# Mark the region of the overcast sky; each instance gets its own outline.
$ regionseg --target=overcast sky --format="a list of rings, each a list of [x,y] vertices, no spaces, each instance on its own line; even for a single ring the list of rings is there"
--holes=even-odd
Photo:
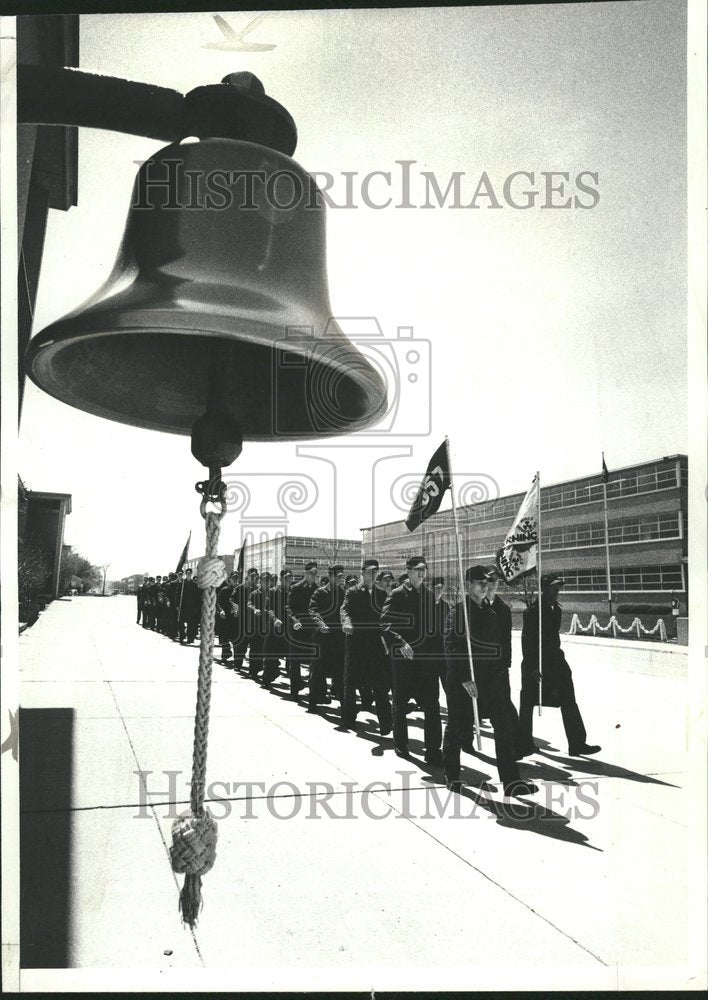
[[[431,393],[425,375],[409,383],[405,349],[386,347],[382,359],[400,359],[400,406],[391,432],[312,445],[247,443],[229,474],[249,482],[252,525],[279,514],[275,493],[283,481],[300,478],[310,492],[301,512],[287,515],[290,533],[359,537],[358,528],[403,517],[395,497],[408,476],[419,474],[446,433],[460,480],[479,480],[482,495],[524,491],[538,467],[544,484],[596,472],[604,448],[609,469],[687,450],[685,203],[685,3],[651,2],[427,10],[271,12],[248,38],[277,45],[264,54],[225,53],[201,48],[221,37],[210,14],[99,15],[81,17],[80,67],[187,91],[240,68],[252,71],[295,118],[300,139],[294,157],[306,170],[334,174],[333,199],[344,200],[343,171],[354,171],[354,209],[328,209],[328,275],[334,316],[376,317],[389,341],[400,327],[413,327],[422,365],[429,352]],[[65,540],[95,562],[111,562],[110,576],[171,570],[191,528],[194,554],[203,553],[203,529],[193,484],[204,472],[191,456],[188,438],[125,427],[61,404],[27,383],[21,429],[20,473],[32,489],[73,494]],[[51,211],[34,330],[59,318],[95,291],[114,264],[137,166],[162,143],[84,129],[79,136],[79,204],[67,213]],[[443,192],[454,172],[461,172],[461,204],[470,204],[484,172],[493,191],[470,208],[401,208],[401,160],[411,160],[411,202],[425,203],[424,171],[434,173]],[[543,171],[566,171],[571,179],[555,202],[572,200],[569,209],[548,208]],[[504,199],[504,181],[517,170],[534,173],[534,182],[517,177],[510,196],[523,204],[525,190],[539,191],[532,208],[514,208]],[[222,552],[239,546],[243,524],[238,512],[223,520]],[[372,171],[391,172],[391,185],[379,176],[370,182],[370,200],[393,202],[381,210],[364,204],[361,180]],[[246,12],[223,15],[238,29],[251,19]],[[584,193],[575,180],[580,173],[599,198]]]

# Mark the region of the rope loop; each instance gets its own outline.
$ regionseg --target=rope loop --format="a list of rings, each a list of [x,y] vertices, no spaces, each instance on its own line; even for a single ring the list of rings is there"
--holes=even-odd
[[[210,516],[215,517],[220,521],[224,516],[227,509],[227,504],[224,495],[217,500],[204,496],[200,503],[200,514],[205,520]],[[214,505],[218,505],[219,509],[216,511],[207,511],[207,503],[213,503]]]

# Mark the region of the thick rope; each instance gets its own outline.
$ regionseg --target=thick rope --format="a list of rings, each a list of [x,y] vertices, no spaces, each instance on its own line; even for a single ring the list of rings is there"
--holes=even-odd
[[[217,588],[226,578],[226,570],[222,561],[217,557],[220,523],[226,508],[222,503],[222,511],[204,513],[206,532],[206,555],[198,564],[196,582],[202,591],[201,632],[190,802],[191,812],[176,819],[172,829],[173,842],[170,853],[173,871],[186,874],[180,897],[179,906],[183,921],[191,927],[195,927],[202,904],[201,891],[201,876],[210,870],[215,862],[217,832],[216,823],[204,807],[209,719]]]

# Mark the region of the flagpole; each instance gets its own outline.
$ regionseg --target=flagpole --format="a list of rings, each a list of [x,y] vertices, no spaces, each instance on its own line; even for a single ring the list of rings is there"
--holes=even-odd
[[[184,585],[185,581],[183,575],[183,579],[181,585],[180,596],[178,608],[177,625],[177,632],[178,640],[180,639],[181,631],[181,614],[183,599]]]
[[[181,614],[185,579],[183,573],[183,578],[181,586],[179,603],[178,608],[177,624],[178,638],[180,634]],[[186,547],[186,556],[188,556],[189,547],[191,540],[191,530],[190,530]],[[184,563],[186,564],[187,558],[185,557]]]
[[[465,631],[467,649],[471,680],[475,682],[474,666],[472,655],[470,632],[466,601],[459,532],[450,449],[448,436],[445,440],[450,478],[450,488],[457,556]],[[477,695],[473,695],[474,728],[477,741],[477,750],[482,751]]]
[[[606,570],[607,580],[607,590],[609,615],[612,619],[612,593],[610,569],[609,532],[608,519],[607,492],[607,484],[604,472],[606,468],[604,456],[604,452],[602,453],[603,469],[603,475],[602,479],[603,491],[603,498],[605,537]]]
[[[543,650],[542,637],[542,593],[541,578],[542,574],[541,531],[541,501],[540,470],[536,472],[537,487],[537,535],[538,539],[537,556],[538,604],[538,618],[539,640],[538,652],[539,654],[539,680],[538,703],[538,712],[540,718],[542,714],[542,693],[543,671],[542,648]]]

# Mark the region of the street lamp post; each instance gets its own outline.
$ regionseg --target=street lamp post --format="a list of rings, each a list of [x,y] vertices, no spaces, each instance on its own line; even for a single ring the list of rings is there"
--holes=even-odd
[[[105,596],[106,590],[106,574],[108,567],[109,569],[110,564],[106,564],[101,567],[103,571],[103,583],[102,596]]]

